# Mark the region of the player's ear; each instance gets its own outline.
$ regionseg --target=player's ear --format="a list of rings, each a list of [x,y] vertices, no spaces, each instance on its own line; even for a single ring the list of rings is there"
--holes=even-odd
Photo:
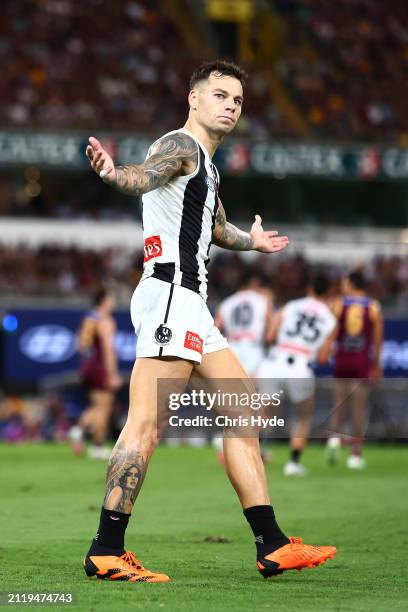
[[[194,89],[190,91],[188,99],[189,103],[190,109],[195,110],[197,110],[198,100],[198,93],[196,89]]]

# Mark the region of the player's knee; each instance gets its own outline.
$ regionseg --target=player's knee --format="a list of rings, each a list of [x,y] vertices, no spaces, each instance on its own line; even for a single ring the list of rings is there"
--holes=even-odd
[[[224,448],[238,449],[238,448],[242,450],[245,449],[251,450],[258,453],[260,446],[259,437],[255,436],[247,436],[249,437],[243,436],[245,437],[228,437],[224,438]]]
[[[156,419],[150,418],[151,417],[143,418],[128,418],[125,428],[130,436],[141,444],[145,448],[154,449],[158,442],[158,431]]]

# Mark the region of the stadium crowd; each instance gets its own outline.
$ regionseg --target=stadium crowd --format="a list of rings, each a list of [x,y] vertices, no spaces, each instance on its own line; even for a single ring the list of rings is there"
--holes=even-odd
[[[112,248],[99,252],[74,246],[68,247],[45,245],[35,249],[22,245],[15,247],[0,245],[0,291],[3,295],[49,297],[85,299],[103,284],[110,283],[116,288],[120,301],[127,305],[133,290],[140,278],[143,258],[142,252],[130,253],[124,249]],[[303,294],[308,273],[317,269],[326,272],[333,282],[333,292],[337,290],[337,285],[346,267],[330,264],[311,265],[299,252],[288,255],[284,254],[269,258],[258,254],[254,262],[257,270],[261,271],[266,286],[272,289],[278,305]],[[363,269],[369,281],[368,287],[369,293],[385,305],[396,306],[406,304],[408,297],[408,257],[388,257],[378,256]],[[210,263],[209,301],[212,308],[219,301],[239,288],[242,269],[242,259],[238,253],[215,253]]]
[[[173,129],[184,122],[187,106],[186,95],[190,75],[198,62],[189,51],[159,0],[125,0],[107,3],[97,0],[80,3],[75,0],[22,0],[18,3],[7,2],[3,8],[0,26],[0,58],[3,69],[0,96],[0,124],[8,127],[97,128],[160,133]],[[246,114],[239,126],[239,131],[256,136],[264,136],[271,132],[278,135],[291,135],[292,129],[279,114],[269,96],[268,86],[261,72],[251,70],[251,78],[246,95]]]
[[[341,139],[393,141],[406,145],[408,138],[408,123],[406,111],[408,63],[408,4],[403,0],[391,0],[385,3],[374,0],[338,0],[334,3],[323,0],[278,0],[275,4],[287,27],[287,47],[278,60],[278,73],[295,96],[317,135]]]
[[[100,128],[161,133],[181,124],[185,116],[188,79],[198,60],[186,48],[184,41],[159,0],[124,0],[108,3],[97,0],[79,3],[74,0],[22,0],[4,4],[0,26],[0,57],[3,68],[0,96],[0,125],[11,127]],[[334,3],[323,0],[277,0],[274,5],[283,21],[285,33],[282,43],[277,46],[275,69],[317,137],[408,143],[408,124],[405,109],[407,94],[408,48],[408,7],[404,0],[340,0]],[[294,137],[296,129],[281,115],[271,96],[264,67],[250,65],[244,115],[236,131],[256,137]]]
[[[71,423],[66,408],[56,393],[53,392],[27,399],[19,395],[0,395],[0,439],[10,443],[17,443],[25,441],[35,442],[40,440],[53,441],[61,441],[66,439]]]
[[[91,129],[119,130],[162,133],[183,124],[186,112],[186,92],[190,75],[197,62],[157,0],[121,0],[116,2],[63,0],[22,0],[4,3],[0,25],[0,55],[3,85],[0,89],[0,126],[10,128]],[[406,112],[408,57],[408,4],[402,0],[379,2],[375,0],[276,0],[273,4],[286,26],[286,40],[278,52],[275,69],[310,124],[313,134],[321,138],[368,140],[408,144],[408,121]],[[49,244],[34,249],[22,244],[13,248],[0,243],[0,291],[3,297],[46,297],[85,302],[103,283],[115,287],[120,302],[126,307],[141,274],[143,253],[116,249],[100,251]],[[93,180],[81,199],[76,188],[61,194],[27,191],[28,187],[15,188],[15,176],[10,173],[0,182],[0,215],[75,218],[127,218],[135,215],[113,194],[106,205],[100,206],[100,184]],[[0,395],[0,437],[11,442],[65,439],[71,423],[59,398],[51,393],[38,401]],[[307,275],[316,268],[329,274],[335,294],[345,267],[332,264],[313,265],[297,252],[270,258],[258,256],[253,260],[279,305],[304,294]],[[236,131],[256,137],[294,137],[294,130],[279,113],[270,94],[264,70],[250,67],[251,78],[245,96],[245,113]],[[387,306],[406,306],[408,298],[408,257],[377,256],[363,270],[368,279],[368,292]],[[210,264],[209,304],[212,309],[222,299],[239,288],[242,268],[241,256],[236,253],[216,253]],[[37,179],[26,177],[28,186],[37,185]]]

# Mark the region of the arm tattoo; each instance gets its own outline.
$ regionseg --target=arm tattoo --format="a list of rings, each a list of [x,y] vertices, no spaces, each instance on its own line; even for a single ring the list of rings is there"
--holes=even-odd
[[[145,459],[138,451],[131,447],[127,447],[124,441],[119,441],[113,450],[108,465],[106,484],[106,493],[103,506],[107,509],[130,514],[143,482],[146,473],[147,463]]]
[[[142,164],[132,164],[116,167],[116,181],[112,186],[122,193],[128,195],[141,195],[166,184],[175,176],[180,174],[183,164],[190,163],[196,166],[198,162],[198,154],[196,142],[189,136],[181,132],[179,132],[168,136],[158,141],[155,146],[152,155]]]
[[[219,206],[217,211],[215,224],[212,236],[212,243],[218,246],[231,250],[247,251],[253,249],[253,241],[250,234],[241,230],[227,221],[225,211],[220,200],[218,200]]]

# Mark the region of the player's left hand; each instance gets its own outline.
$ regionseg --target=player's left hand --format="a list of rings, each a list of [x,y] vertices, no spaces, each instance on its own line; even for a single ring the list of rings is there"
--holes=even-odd
[[[278,252],[288,247],[289,241],[287,236],[279,236],[277,231],[264,231],[262,224],[262,220],[260,216],[256,214],[255,221],[251,228],[250,234],[253,241],[253,250],[255,250],[266,253],[271,253]]]

